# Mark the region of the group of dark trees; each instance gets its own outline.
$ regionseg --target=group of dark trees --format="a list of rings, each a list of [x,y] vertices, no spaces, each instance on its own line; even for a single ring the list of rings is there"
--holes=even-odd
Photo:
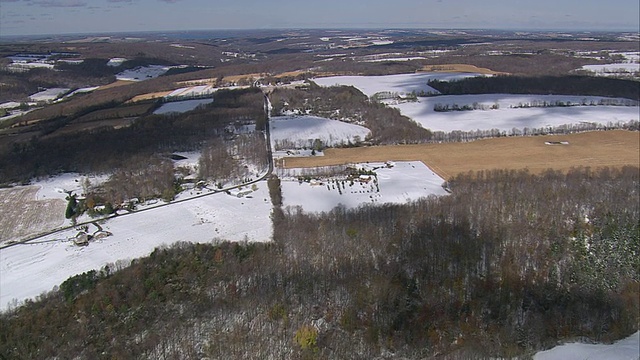
[[[352,86],[343,86],[321,87],[312,82],[307,86],[296,89],[280,88],[275,89],[270,95],[274,115],[296,110],[300,113],[310,113],[317,116],[361,124],[371,130],[371,136],[366,140],[376,144],[412,143],[426,142],[430,136],[430,131],[421,126],[395,109],[378,102],[370,101],[367,96]]]
[[[220,188],[226,183],[231,182],[240,183],[250,181],[257,178],[260,172],[267,170],[269,164],[267,146],[265,136],[263,132],[254,132],[250,133],[235,135],[230,139],[226,139],[221,137],[212,140],[203,148],[201,156],[198,163],[198,174],[200,178],[211,181]]]
[[[524,171],[492,171],[458,175],[448,183],[454,193],[445,197],[431,197],[403,205],[367,206],[351,210],[340,207],[324,214],[308,214],[295,209],[281,209],[277,178],[268,181],[275,206],[273,244],[178,244],[169,248],[162,248],[122,269],[118,264],[70,278],[56,290],[0,315],[0,358],[130,358],[177,359],[232,358],[369,359],[379,357],[431,358],[435,357],[455,359],[525,356],[557,344],[558,340],[581,338],[606,342],[625,337],[639,328],[638,295],[640,288],[640,233],[639,168],[589,170],[582,168],[563,173],[550,171],[538,176]]]
[[[478,94],[500,93],[511,94],[551,94],[593,96],[619,97],[637,101],[640,100],[640,88],[637,81],[602,77],[578,76],[548,76],[532,77],[510,76],[494,76],[492,77],[475,77],[452,81],[431,80],[428,85],[447,95]]]

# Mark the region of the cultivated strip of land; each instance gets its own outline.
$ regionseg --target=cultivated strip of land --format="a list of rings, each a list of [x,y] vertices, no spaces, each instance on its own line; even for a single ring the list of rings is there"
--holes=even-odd
[[[509,73],[494,71],[490,69],[486,68],[481,68],[474,65],[464,64],[442,64],[440,65],[427,65],[423,67],[422,71],[433,72],[445,72],[468,73],[478,73],[488,75],[497,75],[501,74],[506,75]]]
[[[64,210],[66,206],[66,202],[60,199],[36,200],[36,194],[40,188],[34,186],[0,190],[0,229],[0,244],[6,239],[11,239],[32,234],[40,229],[54,228],[64,224]]]
[[[579,166],[596,168],[605,166],[620,167],[627,165],[640,166],[640,132],[615,130],[562,135],[498,138],[481,140],[464,143],[425,144],[326,149],[323,157],[285,158],[284,165],[281,160],[279,165],[287,168],[329,166],[353,163],[395,161],[421,161],[431,168],[442,177],[446,179],[462,172],[497,169],[527,169],[533,173],[540,173],[550,168],[562,171]],[[560,142],[569,142],[565,146]]]

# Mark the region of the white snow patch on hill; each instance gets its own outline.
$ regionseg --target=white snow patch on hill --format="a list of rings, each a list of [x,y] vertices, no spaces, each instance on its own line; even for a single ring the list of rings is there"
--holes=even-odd
[[[640,356],[640,331],[627,338],[610,345],[598,344],[591,344],[571,343],[559,346],[549,350],[537,353],[534,357],[534,360],[630,360],[637,360]]]
[[[72,276],[94,269],[99,269],[109,263],[115,263],[119,260],[132,259],[149,255],[156,247],[181,242],[210,243],[218,239],[237,241],[245,240],[262,242],[271,240],[273,231],[270,217],[271,203],[265,181],[257,184],[258,189],[242,197],[222,193],[115,218],[107,221],[102,227],[114,235],[91,243],[85,247],[78,247],[66,239],[76,235],[77,231],[71,230],[42,238],[33,243],[18,245],[0,250],[0,310],[5,310],[13,299],[21,302],[51,289]],[[89,232],[97,230],[96,226],[90,225]]]
[[[194,100],[188,100],[173,102],[166,103],[162,105],[154,111],[154,114],[181,113],[189,111],[194,109],[198,106],[204,104],[208,104],[214,101],[211,99],[196,99]]]
[[[68,92],[71,89],[65,88],[50,88],[34,94],[29,96],[29,99],[37,102],[42,101],[49,102],[54,100],[58,98],[62,95]]]
[[[370,132],[368,128],[335,120],[312,116],[279,116],[270,118],[271,144],[274,151],[277,145],[285,141],[289,144],[295,144],[296,148],[308,147],[312,146],[315,139],[319,139],[327,146],[335,146],[355,141],[356,135],[362,141]]]
[[[354,86],[368,96],[372,96],[377,93],[384,92],[397,93],[400,95],[406,95],[414,92],[419,93],[421,92],[437,94],[437,90],[427,85],[430,80],[438,80],[449,81],[469,77],[484,76],[480,74],[460,73],[443,73],[426,72],[420,73],[378,76],[338,76],[312,79],[320,86],[330,86],[339,85]]]
[[[591,71],[600,76],[610,76],[631,75],[640,72],[640,64],[636,63],[614,63],[612,64],[586,65],[581,68],[583,70]]]
[[[155,65],[150,65],[143,67],[137,67],[133,69],[127,70],[117,74],[116,77],[117,80],[136,81],[140,81],[149,79],[157,77],[167,72],[171,67],[167,66]]]
[[[384,163],[357,164],[353,167],[369,169],[380,167],[376,170],[379,192],[374,181],[374,177],[367,183],[356,181],[352,185],[345,179],[344,190],[341,185],[342,194],[338,191],[333,179],[326,179],[310,183],[300,182],[293,177],[283,178],[281,183],[283,199],[283,206],[295,207],[299,206],[306,212],[328,212],[340,204],[348,208],[353,208],[366,204],[405,203],[432,195],[443,195],[447,194],[442,185],[445,181],[420,161],[413,162],[398,162],[391,168],[386,167]],[[291,169],[293,174],[303,175],[305,169]],[[342,184],[342,180],[337,176],[338,183]]]
[[[513,129],[552,127],[568,124],[577,124],[585,122],[602,124],[640,120],[640,114],[637,106],[593,106],[510,108],[522,104],[563,101],[579,105],[583,100],[589,103],[593,100],[597,104],[601,99],[612,100],[607,98],[583,96],[483,94],[481,95],[452,95],[421,98],[416,102],[408,102],[392,105],[400,110],[402,114],[411,118],[426,128],[435,131],[443,131],[448,132],[457,130],[468,131],[498,129],[504,131],[509,131]],[[469,105],[476,103],[489,107],[495,104],[499,104],[499,109],[493,110],[482,110],[439,112],[433,111],[435,104],[448,104]],[[622,105],[627,99],[618,99]]]

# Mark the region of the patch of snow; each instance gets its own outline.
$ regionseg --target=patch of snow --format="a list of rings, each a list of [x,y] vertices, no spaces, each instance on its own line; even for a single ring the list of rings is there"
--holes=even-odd
[[[273,149],[276,149],[276,145],[284,141],[295,144],[297,148],[309,147],[312,146],[315,139],[319,139],[327,146],[336,146],[353,142],[356,135],[362,141],[370,132],[368,128],[335,120],[311,116],[279,116],[270,118],[271,144]]]
[[[377,46],[385,45],[389,45],[394,43],[394,41],[390,40],[372,40],[371,43],[372,45]]]
[[[376,169],[379,192],[373,179],[367,183],[355,181],[351,187],[348,180],[344,181],[344,190],[341,186],[341,193],[336,189],[334,179],[325,179],[315,183],[300,182],[294,178],[281,177],[282,194],[284,206],[295,207],[299,206],[306,212],[326,212],[341,204],[348,208],[353,208],[366,204],[404,203],[432,195],[447,195],[442,186],[444,180],[421,162],[397,162],[390,168],[384,163],[357,164],[353,167],[371,170]],[[289,169],[293,175],[303,175],[306,169]],[[342,180],[336,177],[341,185]]]
[[[83,183],[88,179],[92,185],[97,185],[103,183],[108,179],[108,175],[93,175],[87,176],[76,173],[66,173],[33,182],[32,185],[40,187],[35,200],[60,199],[65,200],[68,191],[83,197]]]
[[[571,343],[562,345],[546,351],[539,352],[534,356],[534,360],[630,360],[637,360],[640,356],[640,331],[627,338],[610,345],[598,344],[591,344]]]
[[[107,62],[107,66],[116,67],[122,65],[128,59],[122,58],[112,58]]]
[[[154,111],[154,114],[181,113],[189,111],[194,109],[198,106],[204,104],[208,104],[214,101],[211,99],[196,99],[194,100],[188,100],[173,102],[166,103],[162,105]]]
[[[21,106],[21,104],[17,102],[7,102],[0,104],[0,109],[13,109],[17,108]]]
[[[568,124],[577,124],[585,122],[603,124],[621,122],[640,121],[640,114],[637,106],[587,106],[553,107],[509,108],[523,104],[541,103],[545,102],[552,103],[558,101],[580,104],[585,100],[588,105],[592,101],[597,104],[600,100],[611,101],[616,101],[616,99],[584,96],[541,95],[482,94],[480,95],[452,95],[421,98],[416,102],[406,102],[393,105],[399,109],[403,115],[410,117],[424,127],[433,131],[441,131],[448,132],[457,130],[468,131],[498,129],[502,131],[509,131],[514,129],[553,127]],[[489,107],[495,104],[499,104],[499,109],[493,110],[484,110],[437,112],[433,111],[435,104],[448,104],[469,105],[476,103]],[[621,104],[630,101],[625,99],[617,99]]]
[[[142,67],[137,67],[133,69],[126,70],[116,75],[116,79],[120,80],[131,81],[141,81],[157,77],[167,72],[171,68],[170,66],[152,65]]]
[[[51,88],[39,92],[29,96],[29,99],[36,102],[47,102],[55,100],[61,96],[71,90],[67,88]]]
[[[589,65],[585,65],[580,69],[594,72],[597,75],[604,76],[608,76],[631,75],[640,72],[640,63],[614,63],[612,64]]]
[[[422,60],[426,59],[425,57],[417,56],[415,57],[402,57],[388,58],[384,58],[367,60],[363,60],[363,62],[376,62],[395,61],[405,61],[418,60]]]
[[[385,92],[396,93],[400,95],[405,95],[414,92],[419,93],[423,91],[426,93],[440,93],[436,90],[426,84],[431,80],[435,80],[450,81],[469,77],[484,76],[480,74],[466,73],[445,73],[425,72],[423,73],[403,74],[379,76],[338,76],[312,79],[319,85],[324,86],[343,85],[356,87],[366,95],[370,97],[377,93]]]
[[[69,97],[82,93],[87,93],[92,92],[98,89],[100,87],[98,86],[94,87],[90,87],[80,88],[72,92],[65,96],[65,97]]]
[[[191,46],[184,45],[180,44],[170,44],[171,47],[181,48],[190,49],[195,49],[195,47]]]

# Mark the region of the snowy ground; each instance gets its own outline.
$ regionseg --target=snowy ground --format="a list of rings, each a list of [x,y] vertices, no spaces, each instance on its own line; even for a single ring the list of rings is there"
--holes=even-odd
[[[415,56],[413,57],[401,57],[383,58],[373,59],[361,60],[364,62],[374,62],[399,61],[400,61],[423,60],[427,58],[419,56]]]
[[[372,96],[377,93],[385,92],[396,93],[403,95],[410,94],[413,90],[417,93],[423,91],[426,93],[438,93],[438,91],[427,85],[428,81],[433,80],[438,80],[449,81],[469,77],[484,76],[480,74],[460,73],[441,73],[426,72],[422,73],[406,74],[378,76],[338,76],[312,79],[319,85],[324,86],[343,85],[354,86],[368,96]]]
[[[448,132],[456,130],[468,131],[497,129],[509,132],[514,128],[522,130],[526,127],[531,128],[554,127],[566,124],[578,124],[584,122],[590,122],[603,124],[620,122],[636,121],[640,120],[640,114],[638,106],[585,106],[533,108],[510,108],[519,104],[563,101],[574,103],[591,102],[598,103],[601,99],[612,100],[599,97],[577,96],[543,95],[481,94],[483,95],[452,95],[421,98],[416,102],[406,102],[392,105],[400,110],[402,114],[411,118],[426,128],[435,131],[443,131]],[[433,111],[435,104],[446,104],[471,105],[477,103],[488,108],[495,104],[499,104],[499,109],[493,110],[489,109],[485,110],[439,112]],[[627,100],[619,99],[620,103],[624,104]]]
[[[112,58],[107,62],[107,66],[117,67],[118,66],[122,65],[128,59],[122,58]]]
[[[392,168],[387,168],[384,163],[357,164],[353,167],[371,169],[379,167],[376,171],[378,184],[377,188],[373,179],[367,183],[361,183],[355,180],[352,186],[347,179],[342,186],[342,178],[338,177],[310,182],[299,182],[294,175],[304,175],[305,169],[291,169],[288,179],[283,177],[281,182],[283,199],[283,205],[293,207],[301,206],[304,211],[311,212],[326,212],[341,204],[348,208],[353,208],[366,204],[404,203],[431,195],[445,195],[446,193],[442,186],[444,180],[421,162],[396,162]],[[335,179],[341,184],[341,193],[337,190]]]
[[[157,77],[167,72],[171,67],[158,65],[151,65],[149,66],[141,67],[137,67],[133,69],[127,70],[117,74],[116,77],[117,80],[136,81],[140,81],[149,79]]]
[[[311,116],[279,116],[270,118],[271,144],[274,150],[277,144],[281,144],[284,140],[297,145],[293,148],[312,147],[315,139],[321,140],[325,146],[335,146],[351,142],[355,142],[354,138],[357,137],[362,141],[371,132],[364,127],[335,120]]]
[[[155,248],[164,244],[169,245],[176,242],[210,243],[220,239],[235,241],[270,241],[273,231],[270,217],[271,205],[266,182],[259,182],[254,192],[250,187],[237,191],[229,195],[224,192],[209,196],[114,218],[103,223],[102,227],[114,235],[104,239],[90,242],[86,247],[77,247],[67,239],[76,235],[77,231],[71,230],[42,238],[37,242],[0,249],[0,310],[4,310],[14,298],[20,302],[50,290],[71,276],[94,269],[101,269],[105,264],[149,255]],[[239,198],[237,192],[251,192]],[[96,226],[90,225],[89,232],[97,230]]]
[[[636,73],[640,72],[640,64],[636,63],[614,63],[612,64],[590,65],[585,65],[580,69],[594,72],[597,76],[631,76]]]
[[[212,99],[197,99],[193,100],[188,100],[173,102],[165,103],[153,112],[156,114],[179,113],[187,112],[194,109],[198,106],[204,104],[208,104],[214,101]]]
[[[38,102],[41,101],[52,101],[56,99],[67,92],[71,89],[65,88],[51,88],[34,94],[29,96],[30,100]]]
[[[67,191],[80,195],[84,192],[82,187],[86,178],[93,184],[101,183],[106,180],[107,176],[92,176],[88,177],[73,173],[68,173],[35,182],[28,186],[17,186],[12,188],[0,190],[0,210],[8,217],[0,219],[0,226],[4,227],[11,226],[13,231],[0,231],[5,236],[0,236],[0,244],[10,241],[20,239],[57,228],[72,225],[71,220],[65,219],[64,214],[66,203]],[[7,201],[14,201],[17,192],[26,192],[27,198],[18,203],[7,204]],[[91,219],[86,215],[79,218],[79,222]]]
[[[165,96],[167,98],[184,97],[208,95],[213,93],[219,90],[211,85],[199,85],[195,86],[180,88],[175,90],[169,94]]]
[[[99,86],[94,86],[96,87],[92,87],[80,88],[66,95],[65,97],[70,97],[78,94],[85,93],[93,92],[99,88]]]
[[[467,131],[499,129],[505,131],[515,129],[553,127],[567,124],[577,124],[586,122],[603,124],[621,122],[638,121],[640,118],[638,106],[589,106],[530,108],[510,108],[523,104],[561,101],[581,104],[582,102],[598,104],[601,99],[610,100],[606,98],[585,96],[539,95],[483,94],[479,95],[453,95],[426,97],[420,97],[417,102],[401,102],[387,101],[389,105],[398,108],[402,114],[411,118],[427,129],[446,132],[458,130]],[[384,76],[342,76],[313,79],[321,86],[342,85],[353,85],[368,96],[383,92],[396,93],[401,96],[414,92],[438,93],[426,83],[433,79],[449,81],[466,77],[476,76],[480,74],[454,73],[416,73]],[[484,105],[488,110],[437,112],[433,110],[435,104],[457,104],[461,106],[474,104]],[[492,110],[488,109],[495,103],[500,109]],[[623,99],[613,99],[623,104],[629,100]],[[639,64],[625,64],[635,66]]]
[[[598,344],[588,344],[572,343],[559,346],[549,350],[537,353],[534,357],[534,360],[627,360],[636,360],[640,358],[640,331],[627,338],[610,345]]]

